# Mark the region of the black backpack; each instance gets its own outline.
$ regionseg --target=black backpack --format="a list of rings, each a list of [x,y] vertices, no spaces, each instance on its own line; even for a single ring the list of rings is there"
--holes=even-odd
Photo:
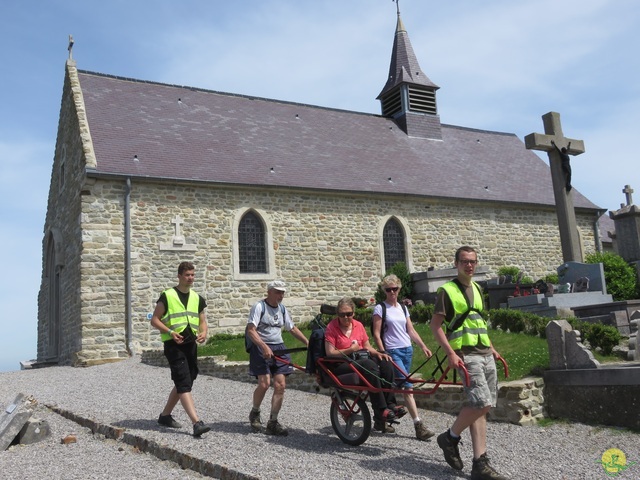
[[[248,337],[245,329],[245,349],[248,354],[253,344]],[[260,321],[261,321],[265,313],[266,307],[266,302],[263,300],[261,300],[262,306],[262,311],[260,317]],[[279,304],[280,310],[283,316],[283,323],[286,314],[286,310],[283,304]]]
[[[378,304],[381,305],[382,311],[381,320],[381,324],[380,337],[382,342],[384,342],[383,337],[386,327],[385,323],[386,321],[386,305],[384,301]],[[409,316],[408,308],[402,302],[401,304],[402,308],[405,314],[405,318]],[[373,340],[373,319],[370,326],[371,336]],[[385,351],[384,345],[379,345],[378,347]]]

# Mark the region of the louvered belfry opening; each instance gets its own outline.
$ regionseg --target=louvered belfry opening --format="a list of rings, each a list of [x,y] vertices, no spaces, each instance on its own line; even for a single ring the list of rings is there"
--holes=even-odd
[[[381,97],[382,112],[382,116],[393,117],[398,113],[402,111],[402,102],[401,93],[399,89],[395,89],[388,92]]]
[[[437,114],[436,97],[434,89],[428,89],[413,85],[409,85],[409,110],[411,111],[435,115]]]

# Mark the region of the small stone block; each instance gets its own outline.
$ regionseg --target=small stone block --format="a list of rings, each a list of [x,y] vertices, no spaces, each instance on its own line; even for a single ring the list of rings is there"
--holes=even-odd
[[[0,451],[6,450],[13,442],[16,437],[30,418],[35,407],[36,403],[34,399],[23,394],[19,394],[12,399],[1,404],[0,419]]]
[[[45,420],[34,418],[30,418],[17,436],[14,443],[25,445],[36,443],[50,436],[51,432],[49,424]]]

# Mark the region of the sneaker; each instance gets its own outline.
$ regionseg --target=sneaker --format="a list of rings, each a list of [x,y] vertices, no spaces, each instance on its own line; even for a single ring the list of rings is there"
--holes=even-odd
[[[447,429],[447,431],[441,434],[437,438],[438,445],[443,451],[446,462],[453,468],[457,470],[463,470],[463,464],[459,452],[458,445],[460,442],[460,438],[454,439]]]
[[[181,424],[176,421],[175,420],[172,416],[171,414],[167,415],[160,415],[158,419],[158,424],[159,424],[166,427],[173,428],[181,428]]]
[[[263,430],[263,425],[261,421],[260,412],[260,411],[255,412],[254,410],[251,410],[249,416],[249,420],[251,427],[255,432],[259,432]]]
[[[283,436],[287,436],[289,431],[276,420],[268,420],[266,428],[265,433],[270,435]]]
[[[205,425],[203,421],[202,422],[201,420],[196,422],[193,426],[193,436],[195,437],[199,437],[203,434],[207,432],[211,429],[209,426]]]
[[[425,441],[434,436],[436,434],[430,430],[426,427],[422,421],[419,422],[415,423],[414,422],[414,426],[416,434],[416,438],[420,440]]]
[[[387,423],[386,421],[376,419],[373,426],[374,430],[378,431],[382,433],[395,433],[395,428]]]
[[[502,476],[494,469],[489,465],[489,459],[485,453],[478,458],[473,460],[473,464],[471,474],[471,480],[506,480],[506,477]]]

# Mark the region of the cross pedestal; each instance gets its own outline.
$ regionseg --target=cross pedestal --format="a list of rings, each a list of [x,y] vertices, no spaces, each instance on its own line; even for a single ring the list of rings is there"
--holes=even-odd
[[[525,145],[527,149],[546,151],[549,158],[554,193],[563,257],[564,262],[573,261],[582,262],[583,260],[571,192],[567,191],[565,177],[562,167],[562,159],[558,150],[566,146],[568,155],[577,155],[585,152],[584,144],[582,140],[569,139],[564,137],[562,130],[559,113],[550,112],[542,116],[545,134],[532,133],[525,137]]]

